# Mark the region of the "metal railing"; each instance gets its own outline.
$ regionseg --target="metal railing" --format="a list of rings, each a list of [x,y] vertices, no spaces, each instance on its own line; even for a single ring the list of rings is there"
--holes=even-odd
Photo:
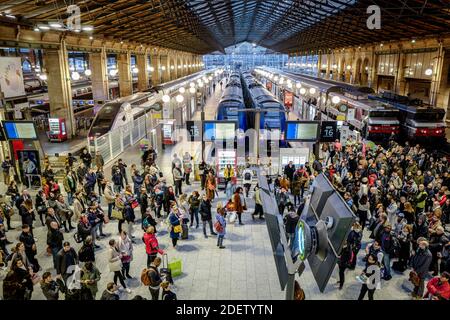
[[[88,136],[88,146],[90,154],[94,154],[98,151],[102,156],[106,164],[116,158],[123,153],[125,149],[137,143],[146,136],[145,127],[146,129],[145,122],[148,118],[144,115],[134,120],[129,122],[124,125],[113,130],[102,136],[91,139]],[[147,122],[147,133],[149,134],[152,129],[151,125]]]

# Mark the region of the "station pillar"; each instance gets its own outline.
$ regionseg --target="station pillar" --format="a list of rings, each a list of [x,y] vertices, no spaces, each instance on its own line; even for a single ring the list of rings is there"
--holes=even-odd
[[[170,68],[169,59],[167,55],[163,55],[165,56],[161,56],[161,63],[162,81],[164,83],[170,81]],[[164,69],[166,70],[163,70]]]
[[[101,52],[94,52],[89,54],[89,63],[91,71],[92,92],[94,101],[104,101],[109,100],[108,90],[109,92],[108,83],[107,66],[106,53],[103,47]]]
[[[174,54],[173,59],[174,70],[173,71],[174,79],[178,79],[179,77],[178,64],[179,66],[178,61],[178,55],[176,54]]]
[[[155,86],[160,84],[161,83],[160,74],[160,56],[155,54],[151,56],[151,61],[153,69],[152,76],[152,84]]]
[[[66,47],[65,42],[61,41],[59,49],[46,49],[44,56],[44,64],[48,78],[47,83],[50,108],[50,116],[56,118],[64,118],[65,120],[68,139],[70,139],[75,135],[74,116],[72,104],[72,95],[70,73],[68,63],[68,53]]]
[[[123,97],[128,96],[132,94],[132,86],[131,61],[131,57],[130,52],[126,52],[128,53],[124,53],[118,54],[118,62],[119,82],[120,96]]]
[[[139,69],[138,76],[138,89],[139,91],[143,91],[147,89],[149,85],[149,77],[147,69],[148,69],[148,63],[147,54],[139,54],[136,56],[136,60],[138,71]]]

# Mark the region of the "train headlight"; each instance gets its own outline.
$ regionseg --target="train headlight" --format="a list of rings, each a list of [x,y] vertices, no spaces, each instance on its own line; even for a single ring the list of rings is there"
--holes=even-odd
[[[89,76],[87,77],[91,76],[92,73],[90,69],[86,69],[84,72],[86,76]]]
[[[309,91],[310,94],[313,95],[316,93],[316,89],[314,88],[310,88]]]
[[[301,88],[300,90],[300,94],[303,95],[307,94],[306,93],[306,89],[305,88]]]
[[[296,88],[299,89],[302,87],[301,83],[299,82],[296,83]]]
[[[162,100],[164,103],[168,103],[170,100],[170,96],[166,95],[165,94],[162,98]]]
[[[334,96],[332,99],[332,101],[334,104],[338,104],[340,102],[340,98],[338,96]]]

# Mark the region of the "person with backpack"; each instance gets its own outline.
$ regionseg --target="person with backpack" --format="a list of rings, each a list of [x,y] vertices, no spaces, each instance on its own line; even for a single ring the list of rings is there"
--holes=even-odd
[[[164,251],[159,248],[159,244],[157,239],[155,235],[155,229],[153,226],[149,226],[146,230],[146,231],[143,237],[143,243],[144,241],[146,247],[147,261],[147,267],[149,268],[151,264],[157,257],[158,253],[162,255],[164,254]]]
[[[177,298],[176,294],[172,291],[170,289],[170,282],[168,281],[163,281],[160,286],[162,289],[162,300],[165,301],[173,301],[177,300]]]
[[[162,281],[161,275],[158,269],[162,262],[161,258],[157,257],[154,260],[147,269],[144,269],[142,274],[141,276],[141,280],[143,284],[149,287],[149,289],[152,299],[156,301],[159,298],[160,286],[163,280]]]
[[[214,226],[217,232],[218,236],[217,246],[221,249],[225,249],[225,246],[223,246],[223,241],[226,234],[226,222],[225,218],[226,214],[226,211],[221,202],[217,203],[217,208],[216,221],[214,225]]]
[[[252,175],[253,177],[252,171],[248,165],[246,169],[244,170],[242,175],[243,177],[243,183],[245,191],[246,197],[248,198],[249,196],[249,192],[251,187],[252,179]]]
[[[157,223],[152,214],[152,210],[151,208],[147,208],[147,209],[144,216],[143,217],[142,224],[142,228],[144,232],[146,231],[149,226],[153,226],[155,229],[155,233],[156,231],[156,229]]]

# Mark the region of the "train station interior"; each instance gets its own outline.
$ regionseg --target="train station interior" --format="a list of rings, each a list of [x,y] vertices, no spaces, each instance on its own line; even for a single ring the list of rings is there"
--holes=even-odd
[[[169,1],[144,0],[5,0],[0,3],[0,300],[374,300],[450,300],[450,112],[450,3],[442,0],[314,0],[310,1],[234,0],[215,1],[199,0]]]

